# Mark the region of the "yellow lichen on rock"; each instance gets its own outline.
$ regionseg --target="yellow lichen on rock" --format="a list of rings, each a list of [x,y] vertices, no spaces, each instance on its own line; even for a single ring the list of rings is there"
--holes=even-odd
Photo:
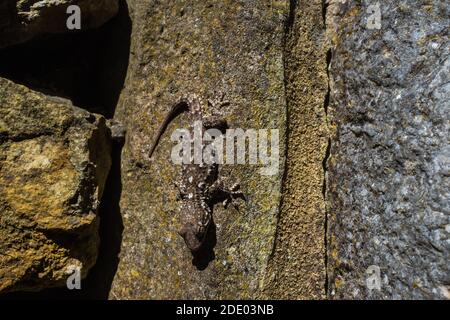
[[[50,98],[4,79],[0,78],[0,113],[3,129],[0,134],[0,293],[20,290],[33,291],[64,284],[69,266],[81,266],[81,273],[84,277],[96,261],[99,241],[98,232],[99,220],[97,214],[98,205],[111,163],[110,154],[110,132],[101,116],[91,114],[75,107],[67,100]]]

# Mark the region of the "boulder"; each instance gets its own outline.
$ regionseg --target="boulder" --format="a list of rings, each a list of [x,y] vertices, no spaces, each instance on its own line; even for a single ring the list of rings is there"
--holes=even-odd
[[[97,211],[111,163],[110,154],[110,133],[104,118],[75,107],[68,100],[49,97],[0,77],[0,293],[19,290],[33,291],[54,286],[64,285],[71,267],[80,267],[82,277],[86,276],[89,269],[95,264],[99,244]]]

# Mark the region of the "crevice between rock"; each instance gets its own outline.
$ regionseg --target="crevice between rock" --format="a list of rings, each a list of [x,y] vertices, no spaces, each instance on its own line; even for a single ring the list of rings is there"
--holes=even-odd
[[[322,164],[324,174],[323,187],[322,191],[325,204],[325,210],[324,233],[324,246],[325,250],[324,254],[325,274],[325,281],[324,288],[326,297],[328,294],[328,217],[327,194],[327,169],[328,171],[327,163],[330,156],[331,150],[331,137],[329,136],[326,150]],[[332,52],[331,48],[327,50],[326,59],[327,86],[327,90],[324,101],[324,108],[327,125],[328,125],[328,109],[330,102],[330,95],[331,91],[330,86],[330,74],[329,69],[331,62],[332,56]],[[327,28],[327,13],[329,4],[327,0],[322,0],[322,15],[325,32],[326,33]]]

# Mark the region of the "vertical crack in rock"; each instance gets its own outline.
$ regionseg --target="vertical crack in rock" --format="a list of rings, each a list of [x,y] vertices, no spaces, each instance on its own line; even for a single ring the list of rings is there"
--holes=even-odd
[[[286,21],[285,26],[285,30],[283,42],[283,61],[284,83],[285,92],[289,85],[288,79],[286,75],[287,65],[286,61],[287,51],[287,46],[288,38],[294,23],[295,15],[297,4],[297,0],[289,0],[289,10]],[[284,169],[281,180],[281,194],[284,194],[285,186],[285,182],[287,178],[288,153],[289,149],[289,142],[286,138],[284,153]],[[290,117],[289,114],[289,99],[286,99],[285,110],[286,114],[286,118],[285,137],[289,137],[289,125],[288,125]],[[270,259],[274,256],[276,245],[275,245],[279,234],[278,229],[275,232]],[[285,197],[281,196],[278,207],[277,222],[279,221],[284,198]]]
[[[326,294],[328,291],[328,254],[328,219],[327,196],[327,172],[328,170],[327,163],[331,153],[331,140],[329,137],[325,156],[323,162],[324,181],[323,184],[323,196],[325,204],[325,210],[324,233],[324,242],[325,248],[324,253],[325,275],[325,283],[324,285]]]
[[[294,24],[296,10],[298,2],[298,0],[289,0],[289,12],[286,20],[285,29],[284,45],[284,49],[286,49],[286,45],[289,33],[290,33],[292,28]]]
[[[328,291],[328,224],[328,217],[327,194],[327,169],[328,171],[327,163],[330,156],[331,150],[331,139],[329,135],[326,151],[323,161],[323,173],[324,171],[323,187],[322,191],[325,204],[325,210],[324,233],[324,253],[325,275],[325,281],[324,285],[325,295],[327,295]],[[324,101],[324,109],[327,126],[328,126],[328,109],[330,102],[330,75],[329,70],[331,62],[332,56],[332,51],[330,47],[327,51],[326,58],[327,90]],[[329,4],[327,0],[322,0],[322,16],[325,33],[327,35],[327,13]],[[328,44],[327,39],[325,43]]]
[[[268,298],[285,299],[317,299],[325,297],[326,272],[324,259],[326,255],[324,242],[326,222],[324,188],[325,160],[329,138],[326,117],[328,94],[328,81],[326,71],[326,50],[324,46],[325,33],[324,22],[324,8],[322,0],[312,1],[290,1],[290,11],[287,17],[284,54],[285,82],[287,121],[286,163],[282,186],[282,197],[280,204],[274,248],[268,264],[264,280],[263,296]]]

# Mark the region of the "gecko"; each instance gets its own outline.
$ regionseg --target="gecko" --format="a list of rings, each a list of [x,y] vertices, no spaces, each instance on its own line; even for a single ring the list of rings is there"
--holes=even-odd
[[[178,198],[181,202],[179,209],[180,225],[182,226],[178,232],[183,238],[185,243],[192,253],[194,254],[202,248],[208,229],[212,222],[213,206],[221,200],[225,208],[231,202],[238,198],[245,199],[238,183],[233,184],[231,187],[227,187],[223,178],[219,176],[219,165],[215,163],[211,164],[202,163],[198,164],[191,163],[182,165],[179,181],[174,185],[178,188],[179,194]],[[222,131],[229,126],[224,118],[204,115],[203,101],[196,94],[190,94],[182,97],[171,107],[159,128],[151,145],[149,154],[151,158],[161,137],[170,123],[179,115],[183,113],[187,113],[192,137],[193,125],[195,121],[202,121],[202,131],[214,128]],[[230,105],[228,101],[223,101],[223,96],[219,99],[213,100],[208,100],[208,104],[214,108]]]

